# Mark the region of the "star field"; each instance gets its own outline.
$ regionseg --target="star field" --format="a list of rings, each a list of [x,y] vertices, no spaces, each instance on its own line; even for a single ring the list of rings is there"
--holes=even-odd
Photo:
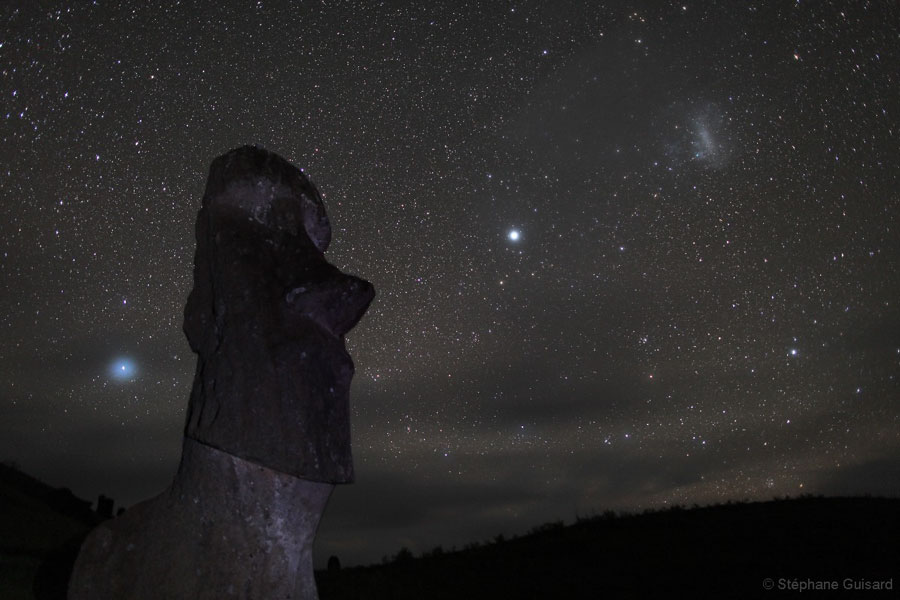
[[[195,360],[181,332],[182,310],[192,283],[193,227],[210,161],[233,147],[253,142],[286,157],[312,177],[324,198],[334,230],[329,261],[374,283],[379,295],[347,342],[357,367],[351,398],[357,483],[336,489],[318,535],[319,555],[338,554],[344,564],[367,563],[406,546],[418,552],[524,531],[539,523],[596,511],[812,494],[900,494],[900,244],[899,10],[889,2],[513,3],[236,2],[158,7],[98,0],[0,8],[0,365],[0,458],[89,499],[103,492],[127,506],[162,490],[174,474]]]

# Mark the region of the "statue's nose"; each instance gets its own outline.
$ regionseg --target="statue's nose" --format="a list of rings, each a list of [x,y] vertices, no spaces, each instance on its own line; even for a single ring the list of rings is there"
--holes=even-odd
[[[367,281],[351,275],[336,272],[324,280],[296,287],[288,291],[285,300],[291,312],[311,318],[336,336],[342,336],[356,325],[365,312],[375,295],[374,287]]]
[[[337,317],[332,329],[336,335],[343,335],[354,327],[364,314],[375,295],[374,286],[369,282],[351,275],[345,275],[345,291],[341,298],[334,299],[338,308],[342,309]]]

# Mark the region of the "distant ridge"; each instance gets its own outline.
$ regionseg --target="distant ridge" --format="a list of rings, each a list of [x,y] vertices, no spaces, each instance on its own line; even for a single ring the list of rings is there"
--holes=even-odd
[[[55,488],[25,473],[11,464],[0,463],[0,599],[43,599],[64,598],[68,574],[82,539],[101,520],[91,508],[92,502],[76,497],[68,488]]]
[[[768,502],[734,503],[687,509],[680,507],[634,515],[619,515],[610,511],[566,526],[561,521],[536,527],[527,535],[507,540],[498,535],[493,543],[471,545],[460,551],[437,548],[416,559],[404,548],[392,560],[380,565],[317,572],[320,600],[385,599],[592,598],[637,598],[682,597],[753,598],[815,584],[836,585],[841,596],[900,584],[900,544],[900,498],[828,498],[807,496],[795,499],[776,499]]]
[[[605,597],[626,598],[693,597],[753,598],[822,583],[836,585],[842,598],[887,585],[900,585],[900,499],[869,497],[805,497],[758,502],[731,503],[687,509],[681,506],[638,514],[619,514],[611,511],[581,518],[569,526],[557,521],[535,527],[527,534],[506,539],[501,535],[486,543],[473,543],[460,550],[437,547],[417,558],[405,547],[380,565],[339,569],[339,560],[329,561],[336,567],[316,573],[321,600],[384,599],[592,598]],[[0,464],[0,598],[7,600],[63,600],[69,571],[84,535],[101,520],[91,508],[91,502],[76,497],[67,488],[55,488],[7,464]]]
[[[64,516],[90,524],[97,524],[96,514],[92,509],[92,502],[77,497],[67,488],[55,488],[27,474],[16,467],[7,463],[0,463],[0,507],[5,508],[9,505],[22,505],[23,499],[28,498],[26,504],[41,503]]]

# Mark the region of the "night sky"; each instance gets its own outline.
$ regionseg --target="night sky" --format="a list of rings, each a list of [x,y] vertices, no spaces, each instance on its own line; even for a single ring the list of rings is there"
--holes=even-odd
[[[379,295],[346,342],[357,366],[351,397],[356,484],[336,488],[318,535],[317,562],[337,553],[344,564],[373,563],[407,545],[414,553],[519,533],[545,522],[600,512],[813,494],[900,494],[900,10],[895,2],[462,2],[250,2],[202,3],[22,2],[0,7],[0,459],[88,499],[104,492],[126,507],[163,490],[175,472],[195,360],[181,331],[183,307],[192,284],[193,228],[210,162],[234,146],[257,143],[303,168],[324,196],[335,236],[327,255],[332,264],[372,281]]]

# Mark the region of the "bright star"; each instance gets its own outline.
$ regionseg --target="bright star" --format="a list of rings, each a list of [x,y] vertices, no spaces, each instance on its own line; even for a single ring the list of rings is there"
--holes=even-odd
[[[133,378],[137,370],[136,366],[133,361],[127,358],[122,358],[117,360],[110,366],[109,371],[110,376],[118,380],[128,380]]]
[[[509,240],[514,242],[519,240],[520,238],[520,232],[515,229],[511,229],[508,234],[508,238]]]

